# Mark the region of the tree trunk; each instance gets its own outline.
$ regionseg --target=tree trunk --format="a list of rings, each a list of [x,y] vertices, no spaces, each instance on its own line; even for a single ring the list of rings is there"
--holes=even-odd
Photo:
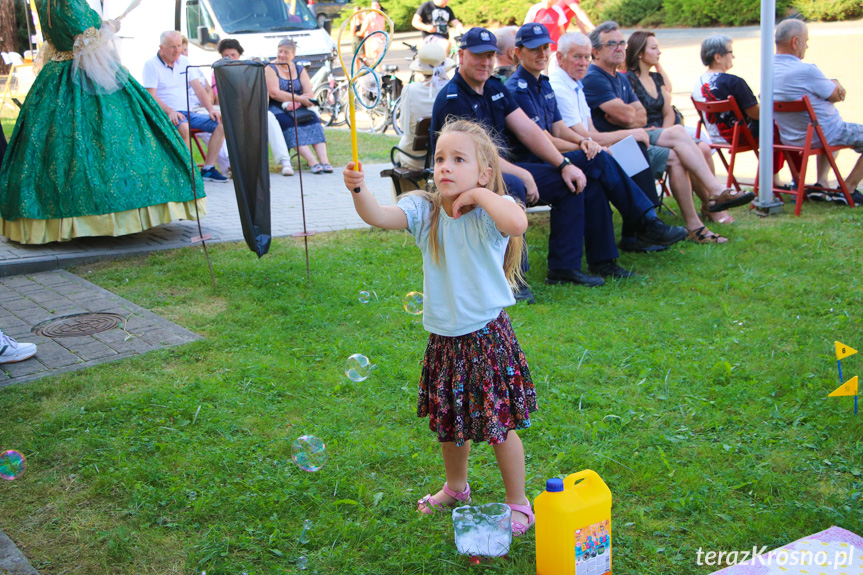
[[[17,23],[15,5],[15,0],[0,0],[0,51],[5,52],[17,52]],[[5,74],[9,72],[9,68],[0,59],[0,73]]]

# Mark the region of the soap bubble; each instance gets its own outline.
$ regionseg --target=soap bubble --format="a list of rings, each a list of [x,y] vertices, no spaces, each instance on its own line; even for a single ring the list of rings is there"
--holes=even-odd
[[[317,472],[327,463],[328,456],[324,442],[320,439],[314,436],[308,435],[303,435],[293,442],[292,449],[292,460],[297,466],[305,471],[312,472]]]
[[[345,366],[345,374],[352,382],[360,382],[365,380],[370,376],[371,372],[376,366],[371,364],[368,358],[361,354],[352,354],[347,360]]]
[[[403,301],[403,305],[406,312],[413,315],[421,315],[423,312],[423,294],[420,292],[411,291],[405,296]]]
[[[366,291],[364,290],[359,292],[359,296],[358,298],[361,303],[365,304],[370,302],[373,298],[377,301],[377,294],[373,291]]]
[[[11,481],[20,477],[26,468],[26,460],[22,454],[13,450],[9,450],[0,454],[0,478]]]
[[[310,539],[309,533],[312,528],[312,523],[309,519],[305,519],[303,525],[303,529],[299,538],[299,544],[307,544]]]
[[[307,570],[308,568],[308,561],[306,557],[304,556],[300,556],[297,560],[297,568],[300,570]]]

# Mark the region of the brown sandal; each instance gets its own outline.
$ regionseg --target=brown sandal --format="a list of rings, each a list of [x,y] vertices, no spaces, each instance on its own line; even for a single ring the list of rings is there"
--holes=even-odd
[[[712,232],[705,226],[703,226],[694,230],[687,230],[687,240],[700,244],[723,244],[728,242],[728,238],[723,237]]]
[[[755,197],[754,192],[739,192],[731,188],[726,188],[721,194],[709,198],[709,203],[708,212],[720,212],[730,208],[747,204],[753,201]]]

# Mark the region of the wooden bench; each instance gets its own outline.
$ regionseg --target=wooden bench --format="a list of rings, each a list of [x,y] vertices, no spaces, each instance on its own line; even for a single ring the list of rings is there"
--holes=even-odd
[[[416,133],[411,148],[412,154],[396,146],[391,149],[390,156],[393,167],[381,171],[381,177],[390,177],[397,197],[405,191],[425,188],[425,182],[430,176],[432,172],[429,168],[428,150],[431,138],[431,118],[422,118],[417,122]],[[424,160],[425,166],[422,170],[400,165],[400,161],[396,157],[396,152],[416,160]],[[408,182],[414,186],[408,190],[403,190],[403,185]]]
[[[409,181],[414,187],[410,189],[423,189],[427,180],[432,176],[433,170],[430,166],[430,159],[427,154],[430,143],[431,118],[423,118],[418,121],[415,137],[411,149],[415,154],[409,153],[395,146],[391,149],[390,156],[393,167],[381,171],[381,177],[391,177],[397,197],[408,190],[403,190],[404,183]],[[396,156],[397,152],[417,160],[425,160],[425,167],[420,170],[399,165]],[[526,208],[526,213],[539,213],[551,211],[551,205],[535,205]]]

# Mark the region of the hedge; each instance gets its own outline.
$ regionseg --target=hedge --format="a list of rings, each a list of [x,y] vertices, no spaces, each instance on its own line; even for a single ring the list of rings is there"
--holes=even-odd
[[[710,26],[736,26],[748,24],[757,24],[760,20],[760,0],[582,0],[581,5],[595,22],[613,20],[624,26],[654,27],[659,26],[683,26],[687,27]],[[777,17],[782,18],[788,13],[797,12],[807,20],[839,20],[863,16],[863,3],[859,0],[777,0]]]
[[[760,19],[760,0],[581,0],[581,5],[595,23],[607,20],[613,20],[626,27],[697,26],[735,26],[758,23]],[[449,5],[466,26],[483,25],[494,27],[522,23],[526,12],[536,0],[451,0]],[[777,18],[785,17],[788,11],[797,11],[807,20],[840,20],[863,16],[863,2],[859,0],[777,0]],[[421,0],[384,0],[383,5],[395,23],[397,30],[411,30],[410,21]]]

